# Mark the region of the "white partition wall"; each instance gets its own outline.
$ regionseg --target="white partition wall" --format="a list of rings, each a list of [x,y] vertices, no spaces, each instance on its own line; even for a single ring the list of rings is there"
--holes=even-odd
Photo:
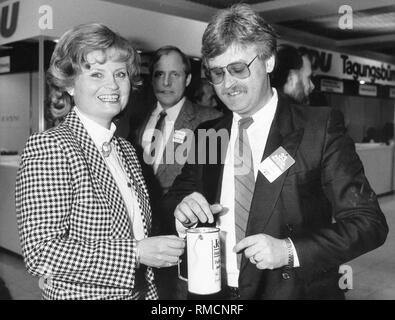
[[[1,99],[0,104],[0,150],[10,152],[14,151],[19,152],[23,150],[26,140],[29,135],[30,131],[31,84],[31,78],[30,73],[17,73],[15,74],[10,74],[0,75],[0,95]]]
[[[366,143],[364,144],[357,144],[356,150],[364,166],[366,176],[372,188],[378,195],[387,193],[393,191],[393,184],[392,180],[393,176],[394,156],[394,146],[390,146],[382,144],[370,143]]]

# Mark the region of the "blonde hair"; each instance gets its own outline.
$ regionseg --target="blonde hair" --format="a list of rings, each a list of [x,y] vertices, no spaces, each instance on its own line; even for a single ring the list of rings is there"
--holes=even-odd
[[[116,61],[125,62],[127,69],[129,78],[134,88],[141,84],[139,76],[140,72],[140,58],[137,52],[127,40],[104,25],[97,23],[78,25],[68,31],[61,37],[54,50],[47,73],[47,81],[49,88],[49,92],[48,101],[51,109],[64,109],[67,113],[73,104],[73,99],[66,90],[73,86],[76,76],[81,72],[82,68],[89,69],[90,65],[87,60],[87,55],[93,51],[103,51],[103,60],[98,63],[105,63],[107,59],[113,59]]]
[[[277,42],[277,35],[273,27],[264,20],[259,14],[252,10],[250,6],[246,4],[236,4],[227,9],[221,10],[212,18],[205,31],[202,38],[202,51],[203,61],[206,67],[209,59],[216,57],[222,54],[233,44],[237,44],[243,46],[252,45],[256,46],[257,52],[260,59],[267,59],[276,52]]]

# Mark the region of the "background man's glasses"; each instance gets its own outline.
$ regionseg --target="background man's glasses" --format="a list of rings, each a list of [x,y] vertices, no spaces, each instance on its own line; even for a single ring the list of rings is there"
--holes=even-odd
[[[240,79],[244,79],[249,77],[250,76],[250,72],[249,67],[258,56],[257,54],[253,59],[252,61],[247,64],[243,62],[236,62],[226,65],[228,66],[223,67],[219,67],[213,68],[208,70],[208,77],[210,82],[215,85],[222,83],[224,79],[225,72],[224,69],[225,69],[233,76]]]

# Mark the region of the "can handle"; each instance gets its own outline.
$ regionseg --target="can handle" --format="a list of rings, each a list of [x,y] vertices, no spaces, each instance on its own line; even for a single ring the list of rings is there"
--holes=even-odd
[[[181,280],[188,282],[188,278],[182,276],[181,273],[180,265],[182,260],[181,260],[179,256],[178,259],[178,263],[177,261],[178,271],[178,278]],[[203,240],[203,236],[200,234],[197,238],[195,244],[195,246],[198,240]]]
[[[188,278],[186,278],[181,275],[180,266],[181,260],[179,256],[178,259],[178,264],[177,262],[178,266],[178,278],[181,280],[188,282]]]

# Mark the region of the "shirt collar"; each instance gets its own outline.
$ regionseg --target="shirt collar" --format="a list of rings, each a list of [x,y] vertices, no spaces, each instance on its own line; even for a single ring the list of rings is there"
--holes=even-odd
[[[77,115],[98,149],[100,150],[104,142],[110,142],[116,130],[116,127],[114,123],[111,123],[110,129],[105,128],[89,118],[89,116],[85,114],[75,106],[74,109]]]
[[[278,101],[278,96],[277,92],[275,88],[272,88],[273,92],[272,96],[266,104],[254,114],[252,116],[254,123],[262,123],[262,122],[266,123],[266,122],[271,124],[272,121],[277,107]],[[234,112],[233,113],[233,122],[238,123],[238,122],[242,117],[238,114]]]
[[[186,98],[184,96],[178,103],[171,107],[165,110],[167,115],[165,119],[168,121],[176,121],[177,118],[181,109],[185,102]],[[160,103],[158,100],[157,105],[152,115],[154,116],[158,116],[164,109]]]

